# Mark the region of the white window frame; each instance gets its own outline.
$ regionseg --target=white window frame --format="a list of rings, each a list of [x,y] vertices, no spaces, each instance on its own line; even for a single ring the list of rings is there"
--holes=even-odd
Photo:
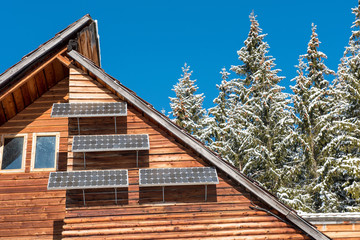
[[[26,172],[25,171],[26,158],[27,148],[27,142],[28,134],[3,134],[2,136],[1,134],[0,153],[0,172],[3,173]],[[23,148],[22,157],[21,168],[19,169],[1,169],[2,167],[3,154],[5,139],[8,138],[16,138],[18,137],[23,137]]]
[[[33,133],[32,147],[31,160],[31,171],[56,171],[58,168],[59,148],[60,140],[60,133],[58,132],[44,132],[42,133]],[[52,168],[35,168],[36,150],[36,145],[37,137],[41,137],[43,136],[55,136],[55,152],[54,167]]]

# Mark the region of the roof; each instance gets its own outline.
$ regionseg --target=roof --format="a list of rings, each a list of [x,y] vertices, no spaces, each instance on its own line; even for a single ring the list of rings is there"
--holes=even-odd
[[[66,54],[70,57],[122,96],[136,107],[144,112],[148,116],[171,133],[198,154],[210,162],[219,169],[228,174],[233,179],[248,190],[258,198],[279,212],[286,217],[286,220],[292,223],[307,234],[315,239],[322,240],[331,239],[319,231],[312,225],[301,217],[293,210],[282,203],[273,195],[260,186],[253,180],[244,175],[240,171],[229,164],[218,155],[209,149],[195,138],[190,135],[183,129],[175,124],[167,117],[158,111],[145,101],[108,74],[94,63],[75,50],[71,50]]]
[[[26,72],[28,70],[37,63],[44,59],[47,56],[55,50],[62,46],[66,46],[69,40],[75,37],[78,32],[86,26],[95,21],[87,14],[58,33],[51,39],[41,45],[35,50],[23,57],[22,60],[6,70],[5,72],[0,75],[0,89],[2,89],[10,83],[22,77]]]
[[[347,222],[358,223],[360,223],[360,212],[348,212],[346,213],[305,213],[301,214],[302,217],[310,222],[314,224],[335,224]]]

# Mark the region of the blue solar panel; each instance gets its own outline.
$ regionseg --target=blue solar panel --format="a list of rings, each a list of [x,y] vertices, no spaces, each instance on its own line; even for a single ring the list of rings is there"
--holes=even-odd
[[[149,150],[150,147],[149,142],[149,136],[146,134],[116,134],[114,135],[80,135],[74,136],[73,140],[72,149],[73,152],[88,152],[109,151],[117,151],[140,150]]]
[[[124,169],[118,169],[114,170],[102,170],[80,171],[58,172],[51,172],[49,177],[48,186],[48,190],[55,190],[78,189],[83,189],[106,188],[115,188],[128,187],[128,170]]]
[[[52,112],[51,113],[51,117],[110,117],[123,116],[127,116],[127,106],[126,102],[114,102],[112,103],[57,103],[53,104]]]
[[[218,184],[219,182],[216,170],[215,168],[207,167],[194,167],[190,168],[166,168],[144,169],[139,169],[139,185],[144,187],[149,186],[165,186],[188,185],[201,185]]]

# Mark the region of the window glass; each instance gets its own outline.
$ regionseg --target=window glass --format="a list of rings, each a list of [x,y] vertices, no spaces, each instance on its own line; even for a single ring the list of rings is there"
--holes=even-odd
[[[36,144],[35,161],[34,168],[54,168],[55,166],[55,154],[56,136],[38,136],[36,139]]]
[[[3,170],[16,169],[21,169],[22,167],[23,151],[24,137],[16,137],[14,138],[5,138],[4,141],[2,163],[1,169]]]

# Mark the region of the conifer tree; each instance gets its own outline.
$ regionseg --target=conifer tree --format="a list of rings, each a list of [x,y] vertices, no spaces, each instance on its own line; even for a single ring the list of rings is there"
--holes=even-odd
[[[202,106],[204,98],[203,94],[195,94],[198,88],[196,84],[195,85],[196,80],[191,80],[192,71],[190,71],[190,67],[185,63],[184,67],[182,67],[183,75],[182,73],[181,77],[178,82],[174,87],[173,91],[175,92],[176,96],[175,98],[170,98],[171,103],[170,104],[172,110],[171,114],[175,117],[173,121],[177,124],[185,129],[189,133],[198,138],[202,140],[204,125],[203,121],[206,116],[206,110]]]
[[[322,166],[320,178],[318,182],[318,186],[322,193],[322,200],[321,211],[360,211],[360,112],[360,15],[360,0],[358,7],[352,9],[355,16],[355,21],[352,26],[353,30],[349,41],[349,45],[345,49],[344,56],[341,60],[338,70],[338,77],[334,83],[334,87],[332,92],[333,104],[331,111],[332,121],[332,125],[330,129],[332,139],[326,151],[333,155]]]
[[[251,177],[257,180],[268,189],[274,192],[281,186],[284,179],[284,174],[282,167],[285,161],[289,161],[289,152],[287,146],[291,140],[293,122],[289,110],[287,95],[282,92],[283,88],[278,85],[282,78],[277,75],[280,70],[274,69],[275,65],[273,57],[267,55],[269,47],[267,43],[263,41],[264,36],[253,13],[250,15],[251,27],[244,46],[237,52],[242,65],[232,66],[230,70],[239,76],[230,80],[223,80],[219,88],[220,92],[219,97],[213,101],[218,105],[208,111],[215,117],[217,125],[216,130],[227,137],[215,137],[212,149],[220,148],[219,153],[234,164]]]
[[[329,115],[331,101],[328,96],[329,83],[324,77],[336,74],[326,66],[322,60],[328,57],[322,52],[318,50],[320,42],[316,31],[316,27],[313,23],[311,39],[308,44],[307,53],[299,57],[298,76],[294,78],[296,82],[295,86],[291,87],[294,93],[292,97],[294,104],[295,113],[297,114],[296,121],[298,136],[303,160],[301,166],[300,176],[298,179],[298,186],[304,186],[305,189],[296,188],[303,194],[304,191],[312,196],[307,195],[306,201],[301,204],[294,207],[304,211],[320,210],[323,202],[322,198],[323,190],[319,184],[323,164],[332,156],[326,150],[330,141],[328,134],[328,130],[330,127],[331,115]],[[301,194],[294,194],[295,197]]]
[[[222,78],[221,84],[217,86],[219,93],[218,97],[214,99],[215,106],[209,109],[209,113],[213,116],[207,119],[208,131],[209,147],[220,154],[223,158],[241,169],[241,166],[239,161],[244,149],[245,145],[243,141],[243,125],[237,118],[238,112],[236,108],[238,95],[233,90],[234,81],[227,82],[227,79],[230,74],[224,67],[221,72]]]

